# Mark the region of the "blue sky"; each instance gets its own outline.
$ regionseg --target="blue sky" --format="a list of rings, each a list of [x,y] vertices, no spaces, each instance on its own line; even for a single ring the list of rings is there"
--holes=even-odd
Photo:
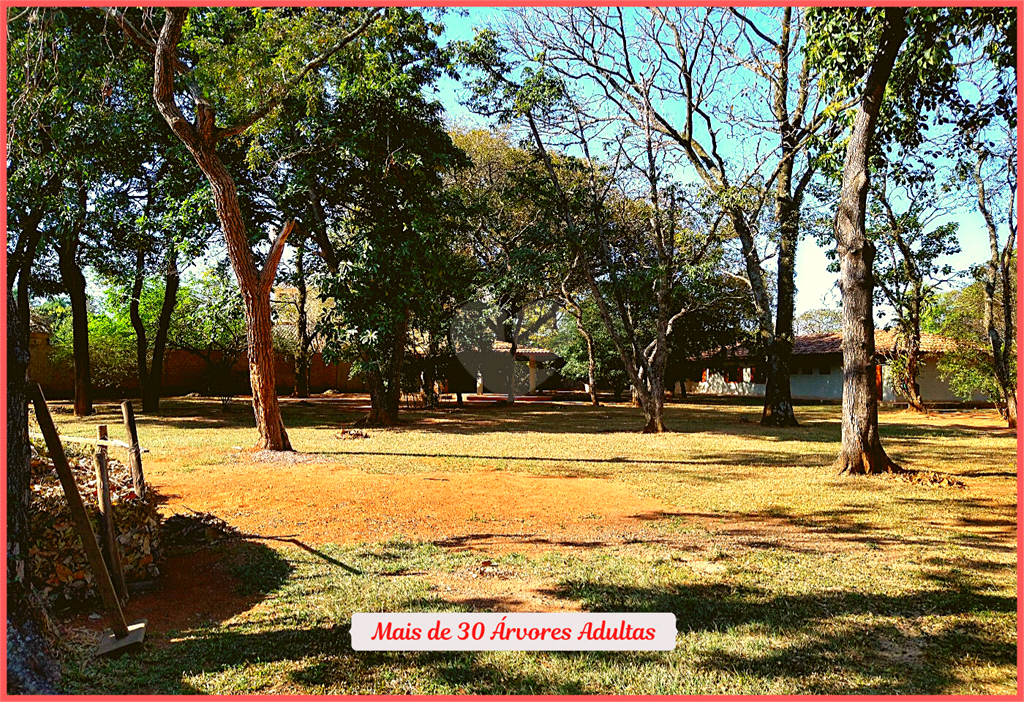
[[[813,237],[804,237],[799,244],[796,271],[796,314],[820,307],[840,308],[840,296],[836,285],[837,275],[827,271],[828,263],[825,249],[818,246]],[[986,259],[988,255],[988,238],[983,219],[975,208],[961,210],[937,220],[935,226],[951,221],[958,221],[961,253],[945,260],[956,269],[964,269]],[[446,13],[443,21],[447,28],[445,35],[446,40],[468,39],[472,38],[474,26],[481,26],[500,18],[503,10],[499,8],[475,7],[468,8],[468,16],[462,17],[453,12]],[[455,81],[445,78],[439,83],[437,97],[445,107],[449,120],[483,126],[487,123],[469,112],[458,102],[463,91]],[[775,267],[769,262],[769,271]]]

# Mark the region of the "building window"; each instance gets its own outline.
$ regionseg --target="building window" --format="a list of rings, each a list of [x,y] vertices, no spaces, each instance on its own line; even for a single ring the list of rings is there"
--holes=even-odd
[[[832,371],[832,365],[824,363],[819,366],[819,375],[831,375]]]
[[[806,375],[813,375],[814,371],[814,367],[809,364],[805,364],[801,366],[801,374]]]
[[[766,382],[766,374],[763,366],[755,366],[751,368],[752,372],[752,382],[756,384],[762,384]]]

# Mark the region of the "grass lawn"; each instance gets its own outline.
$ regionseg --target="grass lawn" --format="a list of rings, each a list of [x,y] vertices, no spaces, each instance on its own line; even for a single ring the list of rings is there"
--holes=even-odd
[[[840,438],[838,406],[798,407],[799,428],[767,431],[756,424],[759,407],[689,401],[667,407],[667,435],[640,436],[640,411],[621,405],[600,407],[535,405],[407,413],[407,424],[352,441],[337,434],[361,414],[350,401],[286,402],[285,422],[302,462],[262,461],[238,448],[254,441],[254,423],[242,404],[224,414],[217,400],[183,399],[166,402],[162,416],[138,418],[148,476],[172,511],[186,507],[213,512],[254,537],[210,547],[168,565],[197,563],[195,573],[170,579],[164,591],[132,600],[132,617],[167,611],[172,588],[207,587],[202,594],[178,593],[173,616],[151,619],[145,650],[114,660],[84,660],[65,680],[67,692],[86,693],[356,694],[546,693],[569,694],[1017,694],[1016,437],[1001,427],[994,411],[924,417],[884,410],[880,429],[889,454],[908,468],[949,474],[965,487],[930,487],[888,477],[841,478],[830,469]],[[680,631],[675,651],[622,653],[359,653],[351,651],[348,629],[353,611],[565,611],[673,611]],[[112,438],[124,435],[112,406],[82,422],[57,412],[57,424],[64,434],[93,436],[98,423],[109,424]],[[188,609],[206,596],[221,604],[206,611]]]

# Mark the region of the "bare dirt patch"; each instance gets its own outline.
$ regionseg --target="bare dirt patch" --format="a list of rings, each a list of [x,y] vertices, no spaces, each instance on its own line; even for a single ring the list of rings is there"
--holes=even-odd
[[[123,610],[126,620],[130,622],[143,618],[147,619],[147,628],[155,632],[183,630],[209,623],[220,623],[250,609],[260,600],[259,596],[238,594],[237,587],[238,581],[231,573],[220,552],[205,547],[190,552],[171,555],[163,566],[158,588],[150,592],[131,595]],[[107,619],[91,619],[87,613],[81,613],[66,623],[70,628],[101,631],[109,626]]]
[[[562,547],[603,545],[637,537],[648,531],[643,515],[672,509],[668,504],[638,496],[630,485],[607,479],[540,476],[499,471],[465,473],[373,474],[325,463],[255,463],[243,460],[236,464],[220,465],[189,473],[163,473],[152,478],[158,490],[166,496],[165,514],[190,509],[215,514],[246,534],[296,538],[311,545],[385,540],[396,537],[430,541],[453,548],[485,548],[526,551]]]

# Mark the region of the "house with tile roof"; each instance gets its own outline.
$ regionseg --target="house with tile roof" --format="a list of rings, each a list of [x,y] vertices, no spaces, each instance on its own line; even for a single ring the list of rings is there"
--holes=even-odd
[[[843,392],[842,337],[840,332],[795,336],[791,372],[791,394],[797,400],[841,401]],[[700,379],[687,380],[686,389],[688,394],[735,396],[763,396],[765,392],[765,369],[746,348],[738,347],[724,351],[724,360],[718,368],[704,368]],[[918,378],[922,396],[926,403],[961,403],[963,399],[953,394],[947,383],[940,378],[937,365],[942,355],[955,347],[955,342],[939,335],[922,333],[921,342],[921,359]],[[888,361],[898,350],[898,336],[892,331],[885,330],[874,333],[881,401],[886,402],[899,402],[903,399],[894,391]],[[977,391],[970,401],[985,402],[989,398]]]

